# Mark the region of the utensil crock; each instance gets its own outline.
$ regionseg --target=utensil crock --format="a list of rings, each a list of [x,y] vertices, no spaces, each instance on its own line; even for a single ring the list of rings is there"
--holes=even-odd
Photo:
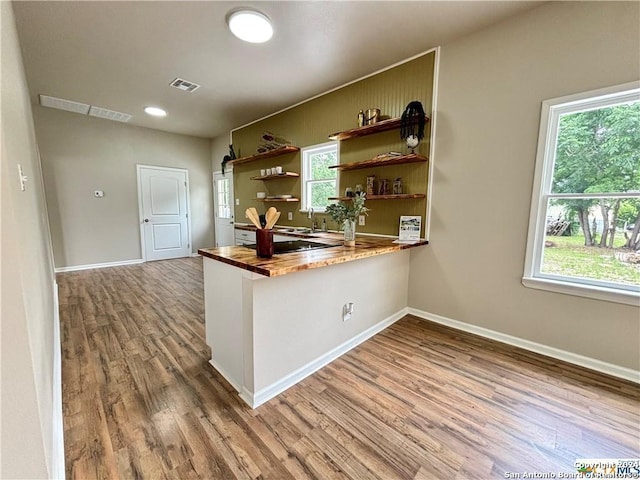
[[[274,252],[273,231],[269,229],[256,229],[256,246],[257,256],[261,258],[271,258]]]

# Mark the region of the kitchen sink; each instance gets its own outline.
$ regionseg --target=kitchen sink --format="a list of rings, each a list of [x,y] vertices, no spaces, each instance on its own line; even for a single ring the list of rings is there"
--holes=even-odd
[[[284,241],[274,242],[274,254],[279,254],[306,251],[338,246],[341,244],[328,244],[308,241],[306,240],[291,240],[289,241]],[[256,244],[248,244],[244,247],[256,249]]]

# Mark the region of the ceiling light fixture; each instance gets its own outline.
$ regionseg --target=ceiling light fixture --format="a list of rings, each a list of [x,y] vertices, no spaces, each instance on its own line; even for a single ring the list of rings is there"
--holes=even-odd
[[[161,108],[152,106],[148,106],[144,108],[144,112],[148,114],[149,115],[159,117],[163,117],[167,115],[166,111]]]
[[[232,33],[239,39],[252,43],[263,43],[271,39],[273,32],[273,27],[269,18],[260,12],[248,9],[241,9],[232,12],[227,18],[227,23]]]

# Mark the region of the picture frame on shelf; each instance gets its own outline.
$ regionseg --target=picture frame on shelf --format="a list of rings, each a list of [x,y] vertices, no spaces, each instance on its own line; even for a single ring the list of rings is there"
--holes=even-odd
[[[401,216],[399,224],[399,234],[397,243],[414,243],[420,241],[420,236],[422,216]]]

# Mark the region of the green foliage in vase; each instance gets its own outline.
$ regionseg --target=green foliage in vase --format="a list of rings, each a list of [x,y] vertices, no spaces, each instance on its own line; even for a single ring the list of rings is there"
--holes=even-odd
[[[332,219],[340,225],[343,226],[345,221],[348,220],[356,221],[360,215],[368,215],[369,208],[365,207],[366,193],[356,194],[353,200],[341,201],[327,206],[326,213],[330,215]]]

